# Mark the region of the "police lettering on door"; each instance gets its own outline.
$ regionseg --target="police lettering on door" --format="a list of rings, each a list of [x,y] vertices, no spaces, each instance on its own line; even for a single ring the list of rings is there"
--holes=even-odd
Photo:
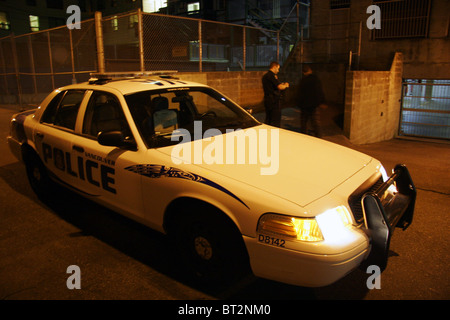
[[[116,189],[113,187],[115,183],[114,174],[115,176],[115,168],[105,165],[104,163],[115,165],[115,162],[89,153],[84,153],[85,157],[76,156],[76,159],[72,159],[70,152],[65,152],[62,150],[45,143],[42,143],[43,158],[46,165],[51,159],[56,168],[72,176],[88,182],[95,186],[100,187],[109,192],[116,194]],[[94,178],[98,176],[98,172],[100,175],[100,179]],[[103,160],[101,164],[98,159]]]

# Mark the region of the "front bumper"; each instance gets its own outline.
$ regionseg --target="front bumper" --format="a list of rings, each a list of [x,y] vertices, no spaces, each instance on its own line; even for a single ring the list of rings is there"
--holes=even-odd
[[[365,225],[351,228],[352,232],[361,236],[356,236],[352,245],[333,248],[329,241],[324,250],[319,250],[319,246],[315,246],[314,252],[307,252],[288,246],[284,248],[268,245],[258,241],[254,238],[243,236],[249,254],[251,267],[256,276],[294,285],[313,287],[326,286],[339,280],[358,267],[366,267],[370,265],[377,265],[382,271],[386,268],[390,242],[395,227],[407,228],[412,222],[416,196],[416,190],[406,166],[397,164],[392,175],[387,180],[374,190],[366,191],[360,199],[363,209]]]
[[[416,197],[416,190],[408,170],[405,165],[396,165],[394,172],[377,190],[364,194],[362,198],[362,202],[365,224],[368,236],[371,240],[371,251],[364,265],[376,265],[382,270],[386,269],[387,264],[390,242],[395,227],[399,227],[405,230],[412,222]],[[390,186],[395,185],[397,192],[390,196],[388,195]]]
[[[254,238],[243,236],[249,254],[251,267],[255,276],[288,284],[307,287],[320,287],[329,285],[337,281],[358,267],[364,260],[369,250],[368,241],[362,242],[357,246],[338,254],[316,254],[298,251],[286,248],[282,248],[263,244]]]

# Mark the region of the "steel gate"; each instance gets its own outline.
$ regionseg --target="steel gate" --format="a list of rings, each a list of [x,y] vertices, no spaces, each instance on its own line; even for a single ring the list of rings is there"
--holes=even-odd
[[[435,138],[446,139],[450,139],[450,80],[405,79],[403,83],[402,94],[402,101],[399,134],[401,136],[413,136]]]

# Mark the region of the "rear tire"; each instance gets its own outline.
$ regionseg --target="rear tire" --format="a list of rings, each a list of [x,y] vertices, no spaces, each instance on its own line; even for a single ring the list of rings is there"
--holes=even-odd
[[[54,190],[54,185],[53,181],[49,178],[48,172],[37,154],[33,151],[28,151],[25,155],[24,160],[26,168],[27,177],[29,181],[30,185],[32,189],[38,197],[42,200],[47,200]]]

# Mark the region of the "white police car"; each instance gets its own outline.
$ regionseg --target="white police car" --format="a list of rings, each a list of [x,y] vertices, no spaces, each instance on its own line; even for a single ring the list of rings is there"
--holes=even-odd
[[[176,241],[187,270],[197,279],[206,283],[215,283],[241,273],[248,265],[256,276],[300,286],[323,286],[333,283],[361,265],[375,265],[385,269],[391,236],[395,226],[405,229],[412,221],[416,192],[406,167],[398,164],[389,178],[380,162],[364,154],[316,138],[261,124],[247,112],[229,99],[208,86],[185,81],[157,72],[137,75],[96,74],[88,83],[71,85],[55,90],[43,101],[38,109],[18,114],[12,119],[8,141],[11,151],[23,162],[32,188],[40,197],[52,197],[49,188],[56,182],[171,237]]]

